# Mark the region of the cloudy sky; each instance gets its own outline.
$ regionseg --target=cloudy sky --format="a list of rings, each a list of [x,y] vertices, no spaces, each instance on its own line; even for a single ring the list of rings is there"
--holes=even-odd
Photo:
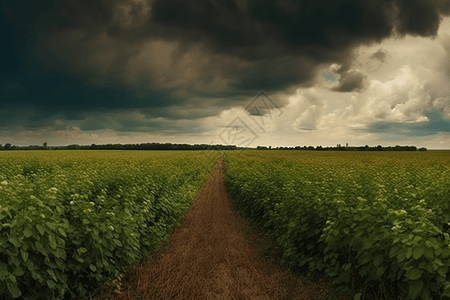
[[[18,145],[41,144],[46,141],[49,145],[164,142],[177,143],[231,144],[242,146],[270,145],[275,146],[317,145],[332,146],[339,144],[382,146],[411,145],[433,149],[450,149],[450,0],[119,0],[6,0],[1,2],[2,62],[0,66],[0,142]]]

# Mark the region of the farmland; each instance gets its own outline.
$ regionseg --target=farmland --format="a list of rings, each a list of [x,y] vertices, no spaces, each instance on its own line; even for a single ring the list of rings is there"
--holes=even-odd
[[[264,274],[258,263],[252,262],[252,252],[233,223],[232,210],[228,204],[229,192],[237,209],[250,220],[254,221],[282,246],[285,259],[293,270],[302,273],[326,273],[334,282],[336,296],[350,295],[356,299],[370,299],[384,282],[391,283],[400,299],[414,298],[427,299],[450,296],[450,279],[447,274],[450,263],[450,156],[448,152],[377,153],[373,152],[226,151],[222,156],[224,167],[216,165],[219,152],[179,151],[21,151],[0,153],[0,294],[6,299],[16,298],[83,299],[99,286],[119,276],[141,258],[151,254],[190,211],[186,227],[179,230],[167,255],[153,266],[139,269],[147,285],[133,286],[136,282],[124,284],[122,295],[160,299],[194,295],[199,299],[248,296],[250,289],[256,299],[265,295],[270,299],[288,299],[279,296],[281,284],[272,279],[280,276]],[[250,275],[235,282],[234,287],[224,275],[233,273]],[[202,187],[205,194],[196,201],[198,208],[190,210]],[[223,281],[209,282],[211,274],[216,274]],[[208,178],[215,164],[214,177]],[[297,296],[305,286],[299,286]]]
[[[367,287],[381,281],[393,282],[405,297],[429,299],[438,295],[450,297],[450,280],[448,273],[450,262],[450,238],[448,233],[450,217],[450,156],[447,152],[423,153],[306,153],[273,151],[245,152],[238,156],[231,153],[226,158],[226,184],[239,210],[255,221],[280,242],[285,250],[284,255],[295,269],[326,272],[333,280],[337,287],[337,293],[344,294],[350,290],[355,292],[355,299],[363,297]]]
[[[167,238],[169,230],[180,221],[192,204],[200,188],[206,181],[215,162],[199,152],[154,152],[88,151],[45,151],[19,152],[2,152],[0,158],[0,267],[0,294],[5,299],[20,297],[29,297],[29,299],[59,297],[80,299],[93,289],[110,279],[116,277],[143,255],[152,251],[160,241]]]

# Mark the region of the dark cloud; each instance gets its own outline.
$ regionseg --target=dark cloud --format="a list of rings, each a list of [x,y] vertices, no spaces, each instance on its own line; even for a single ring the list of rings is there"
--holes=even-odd
[[[336,87],[333,87],[332,90],[338,92],[351,92],[355,91],[360,92],[366,87],[366,81],[367,75],[364,74],[358,71],[346,71],[344,72],[338,72],[341,76]]]
[[[373,59],[379,60],[381,62],[385,62],[386,57],[388,52],[384,49],[380,49],[374,53],[371,57]]]
[[[53,130],[73,130],[73,127],[72,126],[68,126],[64,124],[60,121],[56,120],[53,127]]]
[[[105,124],[104,120],[100,120],[96,118],[90,117],[89,117],[84,120],[84,122],[80,125],[80,129],[84,131],[92,131],[104,129],[108,128],[107,124]]]
[[[407,34],[414,36],[420,36],[425,37],[436,36],[440,22],[440,13],[444,14],[448,14],[448,4],[446,4],[442,1],[420,0],[401,0],[396,2],[397,16],[397,33],[403,36]]]
[[[6,77],[11,75],[11,73],[19,69],[20,63],[20,54],[16,51],[15,42],[15,35],[14,26],[13,22],[5,18],[0,18],[0,35],[2,39],[3,48],[1,53],[3,57],[2,62],[1,69],[1,73],[0,77],[4,80],[8,79]]]
[[[311,86],[315,77],[311,75],[316,73],[314,62],[304,58],[297,58],[288,56],[284,57],[275,58],[271,60],[265,59],[255,62],[247,67],[240,70],[228,78],[230,79],[229,85],[237,90],[243,91],[247,90],[255,92],[257,91],[264,90],[268,92],[273,92],[286,89],[299,83],[303,83],[304,86]]]
[[[118,127],[115,131],[122,132],[144,132],[148,133],[171,134],[180,134],[188,132],[193,134],[195,131],[195,126],[191,125],[181,125],[174,122],[166,122],[151,120],[141,120],[127,119],[123,119],[118,121]]]
[[[231,54],[239,57],[244,60],[249,61],[274,58],[287,55],[306,55],[317,61],[324,61],[344,58],[348,49],[358,44],[379,41],[391,34],[393,27],[393,19],[389,11],[390,7],[378,1],[289,1],[251,0],[243,2],[243,10],[232,4],[234,1],[158,1],[153,2],[152,11],[152,24],[156,25],[154,34],[162,37],[171,38],[189,43],[196,41],[205,42],[213,52]]]
[[[448,0],[331,0],[327,1],[297,0],[108,0],[72,0],[44,1],[19,0],[2,2],[1,6],[4,17],[0,22],[3,39],[2,56],[7,58],[1,68],[1,104],[20,104],[16,115],[22,114],[21,106],[42,113],[43,118],[33,117],[22,126],[33,128],[49,124],[57,118],[85,120],[92,114],[113,111],[143,111],[147,117],[185,118],[180,114],[171,114],[170,106],[190,106],[193,99],[205,99],[197,104],[206,107],[211,99],[230,99],[209,113],[216,113],[232,104],[246,101],[262,89],[271,94],[291,90],[295,87],[313,85],[319,69],[328,64],[335,63],[342,65],[338,86],[333,90],[341,92],[358,91],[364,89],[365,75],[357,71],[350,71],[353,49],[360,45],[376,43],[395,34],[400,37],[407,35],[432,37],[436,35],[442,15],[450,15],[450,5]],[[175,49],[170,56],[169,68],[157,64],[158,60],[169,50],[152,48],[148,51],[148,44],[158,42],[173,43]],[[143,53],[155,62],[131,77],[129,67],[131,61],[135,61],[138,66],[144,63]],[[185,58],[195,51],[199,51],[198,62],[185,66]],[[91,120],[83,124],[84,131],[105,128]],[[373,58],[383,61],[385,53],[381,50],[374,54]],[[13,117],[4,116],[12,122]]]
[[[437,32],[441,14],[449,14],[448,7],[445,1],[423,0],[414,0],[410,6],[410,0],[366,0],[340,1],[256,0],[238,1],[242,4],[237,6],[233,0],[220,1],[204,0],[185,1],[181,0],[166,1],[158,0],[153,2],[151,14],[151,24],[155,26],[152,34],[162,37],[182,40],[187,43],[204,41],[213,52],[231,54],[248,61],[273,58],[291,54],[304,55],[316,61],[322,62],[347,58],[350,48],[363,44],[378,42],[390,36],[396,31],[399,36],[409,35],[434,36]]]
[[[196,131],[196,125],[176,122],[166,119],[153,120],[151,119],[142,118],[142,115],[130,114],[108,115],[104,114],[93,117],[88,117],[80,124],[80,129],[84,131],[95,131],[105,129],[111,129],[117,132],[139,132],[165,134],[181,134],[184,132],[188,132],[192,133]]]
[[[19,103],[14,104],[10,104],[4,105],[0,108],[0,128],[6,128],[17,131],[22,129],[27,130],[38,130],[44,127],[53,127],[56,115],[49,111],[45,109],[37,107],[24,107]]]

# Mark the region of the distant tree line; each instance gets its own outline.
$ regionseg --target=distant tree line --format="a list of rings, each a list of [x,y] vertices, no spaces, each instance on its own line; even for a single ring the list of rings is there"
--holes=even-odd
[[[219,145],[197,144],[192,145],[188,144],[155,143],[127,144],[109,144],[95,145],[97,144],[85,145],[73,144],[65,146],[48,146],[46,141],[43,145],[15,146],[8,143],[3,146],[0,143],[0,150],[207,150],[211,149],[220,150],[230,150],[243,149],[242,147],[238,147],[235,145]]]
[[[339,144],[335,147],[323,147],[319,145],[315,147],[311,146],[279,147],[275,147],[275,148],[263,146],[258,146],[256,150],[307,150],[330,151],[425,151],[428,149],[423,147],[418,149],[416,146],[401,146],[397,145],[393,147],[392,146],[384,147],[380,145],[372,147],[368,146],[369,145],[354,147],[356,146],[342,146]]]
[[[113,144],[99,145],[93,144],[87,148],[89,149],[102,150],[206,150],[210,149],[221,150],[235,150],[239,148],[234,145],[216,145],[200,144],[196,144],[192,145],[188,144],[154,143],[142,143],[140,144]],[[73,146],[72,144],[68,147]]]
[[[255,148],[243,147],[238,147],[235,145],[219,145],[197,144],[192,145],[188,144],[155,143],[127,144],[108,144],[98,145],[94,144],[88,145],[83,145],[73,144],[65,146],[48,146],[47,141],[41,145],[17,146],[6,143],[4,146],[0,143],[0,150],[213,150],[229,150],[252,149]],[[283,147],[259,146],[256,147],[257,150],[307,150],[330,151],[426,151],[428,148],[418,148],[414,146],[401,146],[397,145],[393,147],[384,147],[380,145],[373,147],[368,146],[368,145],[355,147],[351,146],[341,146],[339,143],[336,147],[308,146]]]

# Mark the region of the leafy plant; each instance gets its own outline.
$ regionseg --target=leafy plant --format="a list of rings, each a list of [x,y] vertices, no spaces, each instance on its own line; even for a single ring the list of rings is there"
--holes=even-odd
[[[50,298],[78,299],[85,297],[100,284],[105,283],[114,278],[113,285],[120,291],[121,274],[140,257],[153,251],[161,240],[166,239],[171,228],[180,221],[190,207],[199,190],[209,175],[214,163],[200,152],[167,152],[60,151],[47,153],[25,152],[8,153],[0,158],[0,293],[4,299],[19,298]]]
[[[262,226],[284,246],[286,258],[291,261],[292,267],[299,270],[324,271],[334,280],[337,293],[342,295],[351,291],[358,297],[363,294],[364,286],[378,280],[386,280],[397,283],[399,290],[407,290],[409,299],[427,299],[450,296],[450,279],[447,274],[450,266],[450,239],[448,231],[450,227],[450,205],[448,199],[450,192],[450,159],[446,154],[438,153],[423,155],[416,153],[379,153],[375,154],[357,153],[335,153],[261,152],[248,151],[239,156],[227,155],[226,184],[238,208]]]

